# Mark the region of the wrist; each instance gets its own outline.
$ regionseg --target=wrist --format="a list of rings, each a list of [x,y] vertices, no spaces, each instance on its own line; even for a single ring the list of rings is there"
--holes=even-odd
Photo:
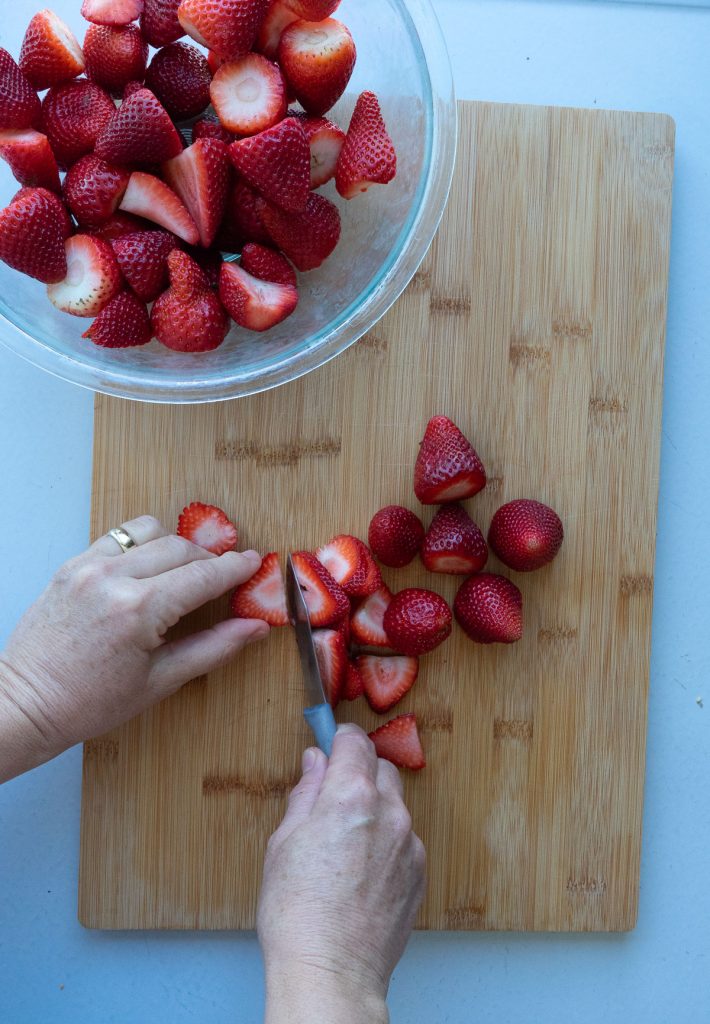
[[[294,962],[285,966],[266,963],[266,1011],[265,1024],[389,1024],[389,1016],[385,1001],[385,993],[378,986],[365,983],[351,972],[332,969],[300,962]]]
[[[43,763],[60,753],[62,749],[57,743],[45,720],[38,702],[32,695],[26,681],[13,667],[5,657],[0,654],[0,783],[8,780]]]

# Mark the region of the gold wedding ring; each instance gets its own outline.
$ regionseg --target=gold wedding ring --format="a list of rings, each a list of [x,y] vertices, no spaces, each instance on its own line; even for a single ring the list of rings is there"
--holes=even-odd
[[[107,535],[116,541],[124,553],[137,544],[132,537],[121,527],[109,529]]]

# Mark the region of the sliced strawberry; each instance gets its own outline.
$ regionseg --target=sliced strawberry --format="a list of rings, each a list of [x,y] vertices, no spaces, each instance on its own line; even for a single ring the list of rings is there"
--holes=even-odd
[[[193,502],[183,510],[178,519],[177,534],[182,537],[218,556],[236,548],[238,537],[237,528],[220,508],[199,502]]]
[[[362,565],[358,574],[348,585],[348,595],[355,598],[366,597],[378,590],[383,584],[381,572],[369,548],[363,542],[359,541],[361,551]]]
[[[347,586],[357,575],[363,563],[359,539],[350,535],[337,535],[325,545],[317,549],[316,556],[339,584],[347,591]]]
[[[426,761],[419,737],[416,722],[416,717],[412,712],[396,717],[368,735],[375,746],[378,757],[388,760],[400,768],[405,768],[416,771],[426,767]]]
[[[160,230],[155,224],[142,218],[132,216],[119,210],[102,225],[90,229],[89,233],[110,242],[116,239],[144,231],[156,233]],[[176,239],[174,244],[178,244]]]
[[[299,18],[309,21],[318,22],[328,18],[336,10],[340,3],[340,0],[283,0],[296,13]]]
[[[146,305],[136,295],[129,291],[122,291],[106,305],[93,322],[91,326],[82,336],[89,339],[98,346],[110,348],[119,348],[136,347],[149,343],[152,336],[150,318]]]
[[[437,512],[426,534],[421,551],[421,558],[424,565],[429,571],[451,574],[468,574],[479,572],[485,565],[488,555],[488,547],[481,531],[460,505],[452,504],[442,506]]]
[[[346,649],[349,650],[351,643],[351,631],[349,615],[345,615],[337,627],[338,631],[342,636]]]
[[[0,129],[20,129],[36,127],[40,124],[41,114],[41,106],[38,96],[8,51],[0,47]]]
[[[195,122],[192,127],[192,141],[193,143],[203,138],[218,140],[228,145],[234,140],[234,135],[223,127],[216,115],[212,114],[206,114]]]
[[[114,103],[108,94],[96,84],[82,79],[49,90],[42,104],[42,117],[43,127],[60,167],[69,168],[81,157],[94,151],[98,137],[116,112]]]
[[[432,651],[449,637],[452,627],[452,613],[447,603],[438,593],[422,588],[407,588],[394,595],[384,614],[383,621],[384,629],[392,648],[402,654],[417,656]]]
[[[128,25],[139,18],[143,11],[143,0],[83,0],[81,12],[84,19],[97,25],[120,26]]]
[[[50,302],[60,311],[79,317],[96,317],[119,292],[123,285],[121,273],[111,246],[106,242],[87,234],[78,234],[66,240],[65,245],[68,272],[62,281],[48,285],[47,292]]]
[[[258,31],[254,48],[270,60],[277,60],[279,42],[284,31],[291,23],[297,20],[300,16],[289,7],[281,0],[271,0],[269,7]]]
[[[310,193],[302,213],[289,213],[265,201],[259,208],[264,223],[274,242],[299,270],[303,272],[317,268],[329,257],[337,245],[340,238],[341,228],[340,214],[336,206],[325,197],[317,193]]]
[[[0,131],[0,155],[9,165],[15,178],[25,187],[41,187],[54,192],[60,192],[59,168],[46,135],[40,133],[32,129],[9,129]]]
[[[125,193],[130,177],[129,171],[111,165],[94,155],[86,155],[74,164],[66,176],[63,187],[64,197],[73,214],[80,225],[94,227],[106,222],[116,211]]]
[[[230,131],[239,135],[253,135],[271,127],[284,118],[287,109],[286,86],[279,67],[257,53],[250,53],[240,59],[222,64],[215,74],[210,87],[210,95],[213,106],[223,126]]]
[[[0,212],[0,260],[19,271],[47,284],[63,280],[67,272],[67,265],[65,248],[66,212],[55,194],[43,189],[25,189],[21,190],[8,207]]]
[[[368,529],[368,541],[373,552],[385,566],[400,568],[409,564],[419,551],[424,537],[424,528],[420,520],[413,512],[399,505],[388,505],[381,509],[373,516]]]
[[[364,680],[361,672],[355,662],[349,659],[346,668],[346,673],[342,695],[342,700],[353,701],[363,695],[364,691]]]
[[[31,85],[39,91],[74,79],[84,71],[85,61],[80,45],[69,28],[55,13],[45,8],[32,18],[27,29],[22,43],[19,60],[19,67]]]
[[[176,249],[168,256],[168,268],[171,285],[157,300],[153,306],[151,318],[153,333],[162,344],[171,349],[183,352],[202,352],[216,349],[223,341],[229,329],[228,318],[200,267],[186,254]]]
[[[298,120],[294,118],[287,118],[277,125],[249,138],[239,140],[231,144],[229,151],[233,164],[246,181],[280,209],[293,213],[304,211],[310,194],[310,152],[305,134]]]
[[[300,20],[288,26],[282,34],[278,51],[278,59],[289,86],[305,110],[314,115],[323,115],[334,105],[344,92],[354,69],[356,58],[356,49],[352,36],[345,25],[335,19],[330,18],[316,22]]]
[[[269,0],[182,0],[178,10],[178,17],[185,32],[200,44],[213,51],[225,61],[235,60],[249,52],[253,47],[258,29],[267,9]]]
[[[180,0],[144,0],[144,7],[140,22],[141,31],[144,38],[152,47],[159,48],[165,46],[185,35],[177,16]]]
[[[347,671],[348,659],[347,650],[342,635],[338,630],[328,629],[315,629],[312,634],[317,659],[326,700],[330,703],[332,707],[336,707],[341,698]]]
[[[125,86],[133,80],[143,81],[145,74],[148,55],[148,47],[137,26],[114,27],[99,25],[89,25],[84,41],[84,53],[87,77],[116,96],[122,96]]]
[[[271,244],[271,237],[262,220],[261,207],[262,201],[257,193],[245,182],[239,179],[229,194],[225,215],[217,240],[219,247],[226,252],[239,252],[244,242],[249,241],[266,244]]]
[[[292,559],[297,579],[303,591],[311,624],[314,628],[334,625],[349,612],[349,603],[347,595],[319,561],[315,555],[309,552],[302,551],[293,554]]]
[[[153,91],[174,120],[184,120],[194,117],[203,112],[210,102],[210,85],[212,77],[206,58],[196,47],[184,42],[175,42],[160,50],[153,58],[147,71],[145,79],[146,87]]]
[[[383,621],[385,612],[392,598],[392,594],[387,586],[383,584],[380,588],[366,598],[359,606],[350,619],[352,640],[363,647],[377,647],[390,648],[390,642],[384,629]]]
[[[284,626],[289,624],[289,620],[283,579],[278,554],[272,551],[263,557],[261,567],[253,577],[235,590],[229,603],[233,617],[262,619],[272,626]]]
[[[206,248],[212,245],[224,215],[229,189],[231,168],[226,145],[216,140],[202,139],[162,166],[163,176],[185,205],[198,228],[200,244]]]
[[[109,162],[117,164],[131,164],[135,163],[156,164],[171,159],[181,153],[183,148],[182,140],[171,121],[165,109],[156,97],[148,89],[141,89],[130,96],[114,114],[97,139],[96,154]]]
[[[143,172],[134,172],[130,177],[128,186],[121,203],[120,209],[155,222],[190,244],[197,244],[199,240],[199,231],[189,212],[174,191],[160,179]]]
[[[236,323],[245,328],[259,332],[269,330],[292,314],[298,303],[298,291],[294,285],[269,282],[253,277],[237,264],[224,262],[221,269],[219,285],[219,297],[224,307]]]
[[[293,268],[286,258],[280,252],[253,242],[248,242],[242,247],[240,265],[246,272],[259,279],[277,283],[296,286],[297,282],[296,274]]]
[[[384,713],[398,703],[412,687],[417,678],[419,665],[418,658],[398,655],[390,656],[365,654],[358,657],[354,662],[362,675],[365,695],[370,706],[376,713]]]
[[[167,260],[170,253],[177,245],[177,240],[172,234],[161,231],[140,231],[118,237],[111,243],[124,278],[136,294],[145,302],[152,302],[164,291],[168,283]]]
[[[396,152],[383,120],[378,99],[373,92],[363,92],[358,98],[336,169],[336,187],[340,195],[349,200],[368,189],[372,184],[387,184],[395,177],[397,169]]]
[[[486,476],[484,468],[476,452],[468,440],[448,417],[440,415],[430,418],[421,444],[414,471],[414,490],[417,497],[423,504],[436,504],[454,502],[473,496],[485,486]]]
[[[323,117],[300,116],[300,121],[309,143],[311,158],[311,188],[319,188],[334,177],[342,148],[346,137],[344,132],[333,122]]]

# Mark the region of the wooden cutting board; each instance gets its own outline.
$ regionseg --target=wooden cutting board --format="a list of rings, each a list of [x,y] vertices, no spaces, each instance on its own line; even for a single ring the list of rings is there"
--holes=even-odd
[[[314,547],[338,531],[366,535],[369,518],[383,504],[399,502],[421,511],[412,492],[412,470],[426,421],[434,413],[449,414],[473,441],[489,472],[489,485],[466,506],[485,531],[497,506],[517,496],[532,496],[553,505],[565,523],[566,538],[556,562],[536,574],[513,574],[524,595],[525,637],[515,646],[475,646],[460,632],[422,662],[420,680],[396,711],[416,711],[428,760],[427,770],[405,778],[406,797],[429,854],[429,888],[418,926],[432,929],[627,930],[637,915],[674,135],[673,121],[663,115],[462,103],[458,170],[448,211],[431,251],[404,296],[370,334],[337,360],[287,387],[237,402],[190,408],[149,406],[96,397],[93,535],[146,510],[174,524],[183,505],[196,498],[218,503],[238,518],[243,544],[263,550]],[[79,908],[81,922],[93,928],[253,928],[265,841],[280,819],[309,734],[302,720],[303,688],[292,631],[281,629],[226,670],[196,681],[152,712],[85,746]],[[429,574],[420,565],[385,573],[390,586],[432,585],[452,601],[458,580]],[[362,703],[341,705],[337,716],[371,729],[382,722]],[[193,618],[191,625],[209,623],[225,613],[226,599]]]

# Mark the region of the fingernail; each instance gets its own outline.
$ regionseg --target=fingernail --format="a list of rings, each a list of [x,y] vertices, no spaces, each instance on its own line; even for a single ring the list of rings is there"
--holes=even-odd
[[[304,751],[302,759],[302,770],[304,774],[313,768],[317,757],[315,749],[309,748]]]

